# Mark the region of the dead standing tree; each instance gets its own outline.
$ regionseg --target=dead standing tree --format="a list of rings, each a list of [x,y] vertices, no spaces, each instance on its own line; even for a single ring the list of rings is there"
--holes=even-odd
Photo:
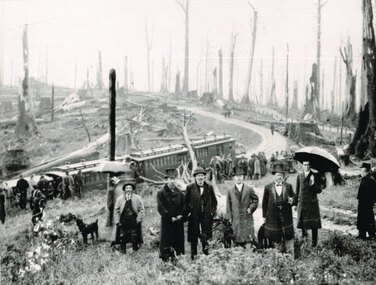
[[[218,96],[221,100],[223,97],[223,58],[222,49],[220,48],[218,53],[219,59],[219,67],[218,84]]]
[[[310,79],[310,89],[309,91],[307,86],[306,93],[306,98],[305,107],[302,115],[303,119],[306,115],[317,120],[320,118],[320,111],[319,104],[317,96],[317,66],[315,62],[312,66],[312,73]],[[310,90],[310,94],[309,93]]]
[[[98,60],[97,77],[97,81],[96,88],[100,90],[102,90],[104,87],[102,72],[102,66],[101,51],[98,51]]]
[[[151,92],[151,72],[150,59],[150,55],[152,48],[153,37],[154,31],[154,25],[152,29],[151,35],[149,35],[149,31],[147,19],[145,19],[145,32],[146,42],[147,60],[147,91],[150,92]]]
[[[234,57],[235,51],[236,39],[237,35],[233,32],[231,36],[231,46],[230,59],[230,63],[229,70],[230,68],[229,85],[229,91],[228,100],[232,102],[234,102],[233,86],[234,68]]]
[[[375,137],[376,127],[376,75],[375,71],[376,65],[376,46],[374,29],[373,24],[373,17],[372,0],[363,0],[362,5],[364,23],[363,26],[363,42],[365,46],[363,50],[363,58],[367,80],[367,95],[368,103],[360,110],[358,125],[352,141],[349,148],[349,154],[355,154],[359,159],[368,156],[376,157],[376,151]]]
[[[348,39],[347,45],[348,46],[343,48],[343,52],[340,48],[340,52],[342,59],[346,66],[347,75],[346,76],[346,102],[345,117],[350,118],[350,120],[354,120],[356,116],[355,106],[356,94],[355,95],[356,89],[356,75],[357,74],[353,75],[353,59],[352,46],[350,42],[350,39]]]
[[[24,71],[24,77],[22,83],[22,94],[19,94],[19,110],[17,122],[16,131],[17,138],[30,136],[40,134],[38,129],[33,115],[31,111],[28,103],[30,99],[29,98],[30,94],[29,93],[29,68],[28,59],[29,55],[28,42],[28,26],[26,25],[23,32],[23,49]]]
[[[274,65],[275,51],[274,46],[273,44],[272,53],[272,62],[271,79],[271,86],[270,95],[268,103],[269,106],[275,106],[277,105],[276,96],[276,82],[274,76]]]
[[[252,8],[253,12],[253,24],[251,25],[252,29],[252,38],[250,51],[250,55],[248,68],[247,77],[246,88],[243,96],[242,103],[247,104],[249,104],[251,100],[250,101],[249,95],[250,91],[252,74],[252,69],[254,56],[256,37],[257,25],[258,13],[250,2],[248,2],[249,6]]]
[[[181,7],[185,15],[185,53],[184,72],[184,76],[182,90],[183,94],[185,95],[188,93],[189,89],[189,0],[175,0],[177,4]]]
[[[126,55],[124,58],[124,83],[123,85],[125,93],[126,91],[127,93],[129,89],[128,84],[128,59]]]
[[[315,90],[316,94],[315,95],[315,99],[316,97],[319,104],[321,99],[320,92],[320,81],[321,61],[321,12],[322,8],[326,5],[328,1],[326,1],[322,4],[321,5],[321,0],[318,0],[317,4],[318,8],[317,17],[317,56],[316,63],[317,61],[316,78],[317,78],[316,82],[316,86]],[[319,117],[318,113],[317,115],[316,113],[316,117]],[[321,104],[317,105],[320,106],[320,105]]]
[[[54,83],[52,83],[52,87],[51,100],[51,122],[55,121],[54,120],[54,107],[55,109],[54,104],[55,104],[54,101]]]

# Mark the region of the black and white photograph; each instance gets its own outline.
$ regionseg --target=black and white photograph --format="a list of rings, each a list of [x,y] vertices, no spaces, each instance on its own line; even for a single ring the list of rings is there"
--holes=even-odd
[[[0,284],[189,284],[376,284],[376,38],[376,0],[0,0]]]

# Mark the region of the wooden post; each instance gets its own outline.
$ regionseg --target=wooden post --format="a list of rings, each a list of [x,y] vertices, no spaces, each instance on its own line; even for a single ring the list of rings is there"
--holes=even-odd
[[[54,83],[52,83],[52,87],[51,100],[51,122],[55,121],[54,120]]]
[[[341,122],[340,137],[340,145],[342,145],[343,139],[343,130],[344,114],[344,108],[343,103],[342,101],[341,108],[341,114],[342,112],[341,118]]]
[[[289,81],[289,76],[288,78],[289,72],[288,68],[289,64],[289,46],[287,43],[287,50],[286,67],[286,122],[288,121],[288,117],[289,101],[289,85],[288,87]]]
[[[236,34],[234,33],[232,33],[231,38],[231,48],[230,59],[230,63],[229,70],[230,68],[229,85],[229,91],[228,100],[233,102],[234,100],[233,89],[233,85],[234,67],[234,58],[236,39]]]
[[[109,131],[110,135],[109,152],[109,160],[114,162],[115,158],[115,151],[116,141],[115,143],[116,135],[116,71],[113,69],[110,70],[109,79],[109,96],[110,94],[109,101]]]

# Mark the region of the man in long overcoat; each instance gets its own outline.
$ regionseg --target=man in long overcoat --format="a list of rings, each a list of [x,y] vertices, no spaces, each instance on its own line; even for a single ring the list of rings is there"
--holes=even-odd
[[[237,168],[235,173],[234,178],[235,185],[229,189],[227,193],[226,214],[231,223],[235,238],[235,243],[238,245],[243,246],[247,243],[254,242],[255,240],[255,235],[253,213],[257,208],[258,204],[258,197],[255,193],[252,187],[244,184],[243,181],[243,173],[241,169]]]
[[[285,172],[282,164],[276,164],[273,170],[274,179],[275,181],[265,186],[262,204],[262,208],[265,225],[265,238],[268,238],[273,244],[281,244],[283,248],[283,251],[286,250],[293,254],[294,225],[293,224],[292,206],[295,195],[292,185],[284,181]]]
[[[212,230],[213,218],[216,213],[217,205],[217,200],[214,191],[213,186],[205,182],[205,171],[199,167],[195,169],[194,174],[195,182],[187,186],[185,200],[187,209],[188,221],[188,240],[191,244],[191,256],[192,260],[197,254],[198,239],[200,238],[202,243],[203,253],[207,255],[209,253],[208,244],[208,240],[212,238]]]
[[[160,252],[160,256],[163,261],[168,261],[169,258],[173,259],[177,255],[185,254],[184,245],[184,218],[186,209],[185,206],[184,195],[176,185],[174,175],[166,176],[167,182],[157,194],[157,205],[158,211],[161,216],[161,229]]]
[[[376,181],[373,177],[370,172],[371,166],[369,163],[363,163],[361,167],[362,176],[357,197],[358,201],[357,227],[359,231],[359,235],[358,238],[365,239],[367,232],[370,238],[375,238],[375,221],[373,209],[373,206],[376,201]]]
[[[252,155],[248,162],[248,175],[249,179],[252,179],[254,174],[254,168],[255,156],[253,153]]]
[[[296,191],[294,205],[297,205],[297,228],[302,229],[302,234],[305,239],[307,236],[307,230],[310,229],[312,230],[312,246],[316,247],[318,239],[318,229],[321,228],[321,220],[319,206],[319,201],[317,195],[322,192],[321,181],[317,174],[311,171],[310,165],[310,161],[303,161],[303,169],[304,171],[297,176]]]
[[[29,184],[27,180],[24,179],[22,174],[21,173],[20,178],[17,182],[16,187],[18,190],[20,195],[19,202],[19,207],[24,210],[26,210],[27,198],[27,189],[29,188]]]

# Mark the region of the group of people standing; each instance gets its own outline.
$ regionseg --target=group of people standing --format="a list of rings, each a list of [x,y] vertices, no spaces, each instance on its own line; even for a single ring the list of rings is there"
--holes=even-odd
[[[256,155],[257,154],[252,154],[250,159],[248,160],[244,154],[238,161],[236,167],[237,168],[241,170],[244,178],[247,178],[253,180],[257,180],[263,177],[267,174],[267,165],[268,161],[265,154],[266,153],[260,152]]]

